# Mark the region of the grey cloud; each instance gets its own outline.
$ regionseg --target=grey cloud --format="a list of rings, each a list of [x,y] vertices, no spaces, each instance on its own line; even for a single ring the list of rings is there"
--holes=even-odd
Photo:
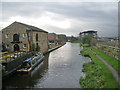
[[[83,26],[84,25],[78,25],[81,23],[76,23],[76,25],[73,25],[71,29],[69,29],[69,32],[72,33],[72,32],[75,33],[82,31],[81,28],[82,30],[84,26],[99,30],[98,32],[101,32],[98,34],[103,35],[108,32],[109,32],[109,36],[116,36],[117,34],[117,22],[118,18],[117,14],[118,10],[117,3],[109,2],[82,2],[74,2],[70,3],[68,2],[64,3],[50,2],[41,2],[37,3],[33,2],[5,2],[7,3],[3,3],[2,8],[3,6],[3,21],[7,21],[11,16],[14,16],[19,15],[25,17],[40,17],[41,14],[45,11],[47,11],[63,15],[64,17],[77,20],[81,22],[85,22],[87,23]],[[53,27],[49,26],[49,29],[51,29],[55,31],[57,33],[63,32],[68,33],[64,30],[58,30],[58,28]],[[72,24],[74,23],[73,21]],[[105,35],[107,36],[108,34]]]

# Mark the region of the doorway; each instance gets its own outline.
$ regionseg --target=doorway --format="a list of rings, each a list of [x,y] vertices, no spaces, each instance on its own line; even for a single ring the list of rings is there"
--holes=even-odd
[[[19,45],[17,44],[15,44],[14,47],[14,51],[19,51],[20,49]]]

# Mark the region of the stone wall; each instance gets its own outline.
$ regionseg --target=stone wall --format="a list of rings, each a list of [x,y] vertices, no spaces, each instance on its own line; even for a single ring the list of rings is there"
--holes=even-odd
[[[33,39],[33,42],[35,45],[36,48],[36,44],[37,42],[40,48],[40,52],[42,53],[47,51],[48,49],[48,33],[42,32],[33,32],[33,37],[34,35]],[[38,34],[38,41],[36,41],[36,34]]]
[[[34,42],[36,48],[36,44],[37,42],[40,48],[40,52],[42,53],[47,51],[48,49],[48,33],[44,32],[35,31],[31,31],[27,33],[26,30],[29,29],[25,26],[21,24],[17,23],[14,23],[10,25],[2,30],[2,42],[6,45],[4,46],[8,45],[10,46],[6,49],[11,52],[14,51],[14,45],[17,44],[19,45],[20,49],[20,50],[29,51],[30,46],[34,45],[33,44]],[[18,34],[19,35],[19,39],[20,43],[11,43],[13,40],[13,36],[14,34]],[[36,35],[38,32],[38,41],[36,41]],[[23,34],[27,34],[28,35],[27,37],[23,37]],[[9,36],[7,39],[5,36],[7,33]],[[25,49],[23,46],[25,43],[27,46]],[[30,40],[30,45],[29,43]]]
[[[48,33],[48,40],[51,41],[58,41],[58,36],[54,33]]]
[[[12,24],[11,25],[7,27],[2,30],[2,42],[6,44],[4,45],[9,45],[8,50],[10,51],[14,51],[14,48],[13,48],[15,44],[16,43],[11,43],[13,40],[13,36],[14,34],[18,34],[19,36],[19,41],[22,41],[22,43],[17,43],[20,47],[20,49],[24,49],[25,49],[25,48],[23,48],[23,44],[27,44],[28,46],[28,39],[26,36],[25,38],[21,35],[25,33],[26,33],[26,29],[28,29],[24,26],[16,23]],[[5,36],[7,33],[9,36],[7,39]],[[26,48],[26,50],[27,49],[29,48]]]

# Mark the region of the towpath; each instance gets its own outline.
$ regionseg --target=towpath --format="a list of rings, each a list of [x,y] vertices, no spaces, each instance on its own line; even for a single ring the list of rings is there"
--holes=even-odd
[[[117,71],[110,65],[106,62],[103,58],[96,54],[96,55],[108,68],[112,73],[117,82],[118,82],[118,83],[120,87],[120,76],[119,76]],[[90,50],[93,52],[95,51]]]

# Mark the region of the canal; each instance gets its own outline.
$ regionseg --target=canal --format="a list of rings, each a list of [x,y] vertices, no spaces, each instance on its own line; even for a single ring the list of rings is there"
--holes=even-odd
[[[79,82],[79,78],[82,76],[84,76],[84,73],[82,73],[82,66],[85,62],[89,62],[90,60],[89,58],[79,55],[81,49],[79,44],[77,43],[71,43],[67,42],[65,45],[58,49],[52,52],[51,53],[46,55],[43,62],[32,71],[31,73],[22,75],[23,74],[15,74],[3,81],[2,86],[3,84],[3,88],[32,88],[30,87],[37,88],[80,88]]]

